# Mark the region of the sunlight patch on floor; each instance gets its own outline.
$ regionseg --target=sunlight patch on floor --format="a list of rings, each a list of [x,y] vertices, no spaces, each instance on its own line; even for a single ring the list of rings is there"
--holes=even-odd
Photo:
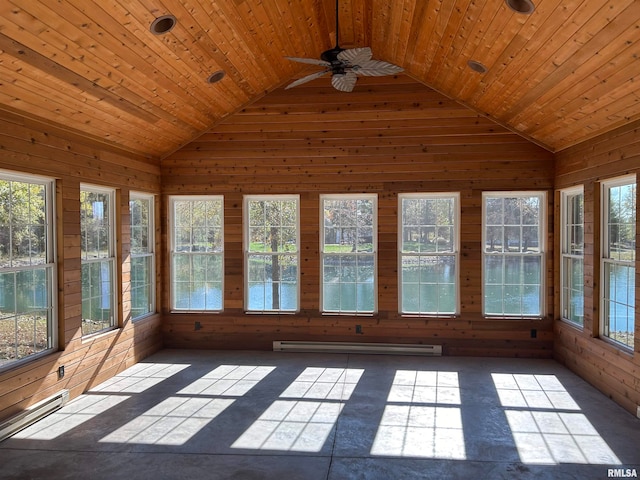
[[[107,412],[108,410],[117,406],[124,401],[130,398],[129,396],[119,395],[85,394],[77,398],[57,411],[51,414],[25,429],[14,434],[13,438],[20,439],[45,440],[52,440],[93,419]]]
[[[269,366],[231,365],[221,365],[192,383],[178,392],[178,394],[195,395],[214,395],[240,397],[244,395],[276,368]]]
[[[139,363],[107,380],[89,391],[94,392],[127,393],[141,393],[189,367],[191,365],[185,364],[142,363]]]
[[[188,441],[235,401],[231,399],[219,399],[184,397],[169,397],[149,410],[103,438],[99,442],[126,443],[163,445],[182,445]]]
[[[452,405],[460,405],[459,381],[457,372],[398,370],[388,395],[387,402],[371,450],[371,455],[425,458],[454,459],[465,460],[466,456],[461,412],[460,408]]]
[[[505,413],[521,462],[529,464],[556,464],[565,463],[618,465],[620,461],[580,409],[578,405],[555,375],[515,374],[503,374],[493,373],[492,376],[501,404],[505,409]]]

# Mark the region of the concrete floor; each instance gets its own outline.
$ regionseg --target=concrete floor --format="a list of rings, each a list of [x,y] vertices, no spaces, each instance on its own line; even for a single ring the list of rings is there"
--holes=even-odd
[[[164,350],[70,402],[65,407],[0,444],[0,478],[23,479],[231,479],[247,480],[440,479],[582,479],[631,478],[640,474],[640,421],[554,361],[509,359],[255,352],[225,352]]]

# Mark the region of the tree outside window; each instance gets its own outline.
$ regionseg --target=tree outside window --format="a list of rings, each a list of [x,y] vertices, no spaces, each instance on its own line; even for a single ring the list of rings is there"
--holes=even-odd
[[[82,283],[82,335],[94,334],[116,326],[115,297],[115,253],[113,223],[114,214],[113,210],[115,194],[113,190],[95,186],[83,185],[80,192]]]
[[[299,308],[299,292],[298,284],[299,272],[299,195],[271,195],[269,196],[245,196],[245,246],[246,310],[252,312],[296,312]]]
[[[377,218],[377,196],[369,194],[354,195],[321,196],[322,221],[321,242],[322,272],[322,310],[326,313],[339,313],[370,314],[376,312],[376,263],[377,241],[376,228]]]
[[[170,197],[171,248],[171,281],[172,309],[182,311],[221,311],[223,307],[224,243],[223,228],[224,224],[223,211],[223,198],[219,196],[204,196],[200,197]]]
[[[48,179],[0,172],[0,367],[47,352],[55,347],[56,331],[54,304],[54,274],[55,268],[53,242],[53,182]]]
[[[483,194],[483,276],[484,298],[483,313],[488,316],[509,317],[538,317],[542,315],[543,298],[544,244],[544,210],[545,194],[541,192],[499,192]]]
[[[450,193],[436,194],[401,194],[399,198],[400,208],[399,246],[400,252],[400,309],[403,314],[432,315],[455,315],[458,310],[457,286],[458,244],[458,194]]]
[[[634,175],[603,181],[602,249],[601,314],[601,334],[621,346],[632,349],[635,341],[635,263],[636,211],[636,181]]]

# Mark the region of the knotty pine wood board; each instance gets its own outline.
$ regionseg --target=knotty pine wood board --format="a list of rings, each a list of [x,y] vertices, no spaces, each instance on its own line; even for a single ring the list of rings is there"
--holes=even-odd
[[[14,112],[5,109],[0,112],[2,119],[2,134],[14,138],[36,144],[41,144],[52,149],[75,153],[79,157],[95,158],[99,157],[109,162],[122,167],[132,167],[143,172],[159,174],[159,160],[151,157],[134,154],[103,143],[98,143],[84,136],[72,133],[67,129],[20,116]]]
[[[509,109],[514,110],[513,105],[522,95],[526,95],[529,89],[526,85],[535,85],[531,80],[531,76],[536,74],[548,64],[550,59],[558,49],[563,47],[579,27],[580,24],[593,16],[593,9],[576,8],[582,1],[574,2],[563,5],[557,2],[555,10],[551,8],[536,12],[536,16],[530,16],[524,28],[520,28],[513,50],[508,48],[503,53],[507,56],[499,67],[503,68],[504,72],[495,71],[495,64],[484,81],[486,86],[473,96],[473,100],[481,102],[480,95],[484,95],[486,102],[501,102],[495,105],[494,115],[499,118],[503,117]],[[524,45],[519,45],[518,39],[526,40]],[[522,48],[526,49],[526,55],[519,54]],[[503,101],[505,98],[511,101]],[[567,12],[571,12],[568,17]]]
[[[607,38],[606,32],[601,33],[602,40],[588,42],[589,38],[598,34],[598,31],[610,23],[610,13],[597,15],[597,11],[601,6],[597,3],[593,3],[589,9],[576,9],[574,15],[583,15],[584,19],[568,17],[574,21],[564,22],[562,28],[558,28],[553,40],[542,43],[535,56],[520,56],[521,58],[529,60],[529,64],[520,69],[516,79],[503,94],[510,95],[516,101],[501,102],[500,105],[508,107],[510,112],[496,112],[496,117],[506,121],[514,115],[520,115],[526,125],[533,125],[526,118],[521,115],[525,110],[533,112],[538,109],[529,110],[533,101],[538,106],[538,96],[543,95],[547,87],[554,87],[567,69],[575,68],[587,59],[592,58],[594,62],[599,62],[598,56],[593,53],[607,45],[612,38]],[[577,37],[574,42],[564,36],[577,29]],[[622,2],[616,6],[625,8],[629,2]],[[586,34],[581,37],[578,27],[583,28]],[[575,85],[576,81],[562,85],[570,86]],[[606,5],[605,9],[610,10],[610,5]],[[563,58],[570,58],[565,62]],[[511,124],[517,126],[518,122]]]
[[[513,120],[515,125],[521,120],[531,123],[527,115],[537,115],[527,103],[535,99],[543,105],[547,99],[554,99],[548,88],[557,88],[558,81],[569,71],[575,72],[577,78],[581,78],[579,67],[591,61],[599,65],[605,63],[609,60],[608,55],[616,51],[609,48],[614,37],[610,31],[620,28],[619,23],[623,23],[622,30],[626,31],[635,21],[632,12],[625,13],[626,8],[633,9],[639,7],[635,2],[627,0],[614,4],[608,4],[602,8],[607,13],[592,15],[583,27],[585,33],[578,31],[577,38],[572,41],[568,39],[561,44],[564,51],[554,53],[554,61],[528,78],[529,82],[536,80],[536,74],[544,78],[527,88],[519,101],[513,104],[511,111],[505,113],[505,117]],[[629,38],[622,34],[620,39]],[[579,96],[581,92],[577,90],[575,94]]]
[[[159,169],[155,169],[155,172],[148,172],[145,165],[143,171],[136,170],[134,160],[127,166],[119,166],[120,162],[127,162],[123,159],[114,165],[100,155],[92,156],[87,156],[63,150],[53,150],[47,145],[4,137],[0,133],[0,145],[7,155],[3,156],[2,161],[5,168],[31,172],[56,177],[69,176],[69,174],[92,181],[114,186],[133,186],[143,191],[152,191],[158,183]],[[28,154],[23,153],[26,149],[30,149]]]
[[[94,23],[86,20],[100,11],[100,6],[90,12],[83,12],[65,2],[60,4],[56,12],[33,1],[29,6],[21,5],[21,9],[17,9],[13,20],[23,28],[22,34],[11,31],[12,25],[6,25],[6,30],[12,33],[12,37],[26,45],[32,44],[37,47],[37,39],[45,35],[49,55],[54,57],[65,66],[72,71],[79,68],[72,55],[68,52],[70,43],[76,46],[87,49],[89,53],[83,59],[82,68],[91,69],[100,84],[105,84],[117,89],[117,85],[137,92],[142,98],[149,99],[157,82],[168,91],[172,91],[175,95],[173,114],[180,117],[179,104],[189,90],[186,85],[166,80],[167,72],[178,71],[171,65],[152,65],[150,69],[163,74],[156,76],[152,82],[146,70],[132,67],[139,64],[142,55],[148,59],[158,59],[162,60],[163,56],[152,57],[144,54],[145,50],[138,47],[133,43],[133,49],[129,47],[133,42],[123,42],[116,37],[115,32],[130,40],[120,21],[111,21],[111,15],[117,15],[119,9],[114,8],[108,15],[104,12],[96,17],[98,21]],[[196,118],[206,111],[204,100],[192,98],[190,104],[182,109],[185,120],[188,119],[187,112]],[[154,41],[154,37],[145,29],[144,38],[138,41],[141,45],[162,43],[160,39]],[[128,69],[114,68],[111,75],[101,75],[100,72],[109,71],[110,65],[130,64]],[[99,29],[103,34],[97,43],[92,37],[92,29]],[[190,76],[180,75],[181,81],[186,81]],[[134,9],[136,5],[131,3],[127,8]],[[190,106],[200,103],[199,109]],[[105,22],[105,26],[98,25]]]
[[[566,347],[554,345],[554,357],[568,368],[598,389],[605,395],[615,401],[635,416],[637,404],[640,404],[640,390],[635,383],[635,379],[626,375],[624,371],[618,369],[618,373],[621,373],[625,377],[625,381],[615,377],[609,367],[614,363],[607,363],[608,369],[603,371],[603,362],[596,363],[592,361],[593,357]]]
[[[37,115],[55,122],[68,125],[77,129],[82,125],[88,134],[106,139],[102,132],[108,130],[110,135],[122,136],[127,121],[131,126],[133,131],[127,132],[129,144],[140,146],[150,141],[155,137],[158,142],[175,142],[180,137],[172,137],[168,129],[158,129],[153,135],[147,131],[148,121],[129,114],[116,107],[96,105],[98,92],[94,95],[88,95],[79,89],[71,99],[62,92],[66,82],[60,81],[52,77],[36,80],[25,79],[19,82],[14,80],[15,72],[3,65],[0,69],[0,80],[2,84],[12,86],[0,92],[0,102],[13,105],[17,108],[28,110]],[[26,67],[23,63],[12,66],[18,71]],[[57,112],[52,116],[47,113],[51,111]],[[199,130],[193,130],[194,136]]]
[[[247,56],[245,52],[256,51],[255,47],[268,44],[274,45],[279,43],[266,10],[268,5],[261,4],[253,6],[245,5],[237,5],[240,15],[236,15],[232,5],[222,2],[215,3],[198,1],[199,8],[192,10],[194,18],[197,22],[200,30],[197,36],[197,40],[204,43],[206,48],[213,53],[213,58],[218,64],[217,69],[225,70],[233,80],[232,84],[229,88],[241,90],[245,98],[238,102],[244,105],[250,98],[250,92],[255,90],[258,85],[254,82],[269,78],[273,78],[275,74],[272,57],[267,54],[261,55]],[[264,89],[263,83],[258,89]],[[288,67],[283,67],[285,72]]]
[[[502,51],[497,51],[493,47],[491,54],[492,63],[486,62],[485,66],[489,67],[485,75],[466,76],[466,81],[458,74],[460,67],[448,71],[443,75],[442,85],[449,85],[449,94],[461,99],[467,104],[476,102],[492,95],[501,94],[517,80],[513,78],[526,66],[526,55],[518,55],[527,47],[527,43],[532,40],[533,36],[537,39],[545,35],[544,27],[554,19],[550,10],[543,10],[521,22],[515,35],[508,36],[509,40],[508,44],[501,43]],[[462,52],[459,59],[472,59],[486,61],[479,56],[478,47],[481,41],[480,37],[486,27],[481,24],[475,23],[465,28],[472,33],[467,35],[463,32],[454,46],[454,51]],[[477,16],[479,9],[486,8],[484,3],[479,7],[472,5],[469,15],[473,18]],[[554,33],[559,35],[556,28],[545,34],[551,37]],[[518,22],[518,15],[512,17],[512,21]],[[501,105],[495,105],[497,110]],[[519,66],[514,65],[521,62]],[[554,17],[560,19],[563,17]]]
[[[252,35],[244,35],[245,28],[240,29],[236,27],[236,18],[231,18],[224,2],[214,4],[203,2],[192,3],[188,9],[180,2],[167,2],[167,11],[179,18],[188,19],[192,18],[195,23],[177,24],[176,42],[171,42],[176,58],[187,62],[197,73],[192,79],[204,79],[208,75],[203,69],[203,65],[211,55],[211,51],[216,53],[215,58],[219,65],[211,67],[211,72],[222,69],[234,72],[233,88],[240,89],[246,98],[262,89],[265,79],[274,78],[274,70],[257,56],[239,55],[243,51],[255,51],[256,45]],[[141,15],[149,16],[147,10],[151,10],[157,5],[153,2],[144,0]],[[211,31],[223,38],[218,44],[208,39]],[[124,10],[129,10],[128,2],[122,2]],[[261,76],[249,74],[253,71],[260,72]],[[234,57],[235,65],[227,60]],[[170,66],[175,68],[174,63],[169,61]],[[150,24],[147,20],[141,23]],[[218,20],[212,22],[212,17]]]

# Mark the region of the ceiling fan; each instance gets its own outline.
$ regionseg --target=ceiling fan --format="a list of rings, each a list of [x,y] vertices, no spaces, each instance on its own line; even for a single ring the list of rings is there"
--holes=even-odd
[[[324,69],[301,78],[288,85],[285,89],[289,89],[323,76],[328,73],[332,74],[331,82],[333,87],[339,91],[350,92],[354,89],[358,76],[380,76],[391,75],[402,72],[403,68],[387,62],[372,59],[372,53],[370,47],[344,49],[339,46],[339,39],[338,0],[336,0],[336,46],[323,52],[320,56],[320,60],[311,58],[285,57],[290,60],[302,63],[317,65],[324,67]]]

